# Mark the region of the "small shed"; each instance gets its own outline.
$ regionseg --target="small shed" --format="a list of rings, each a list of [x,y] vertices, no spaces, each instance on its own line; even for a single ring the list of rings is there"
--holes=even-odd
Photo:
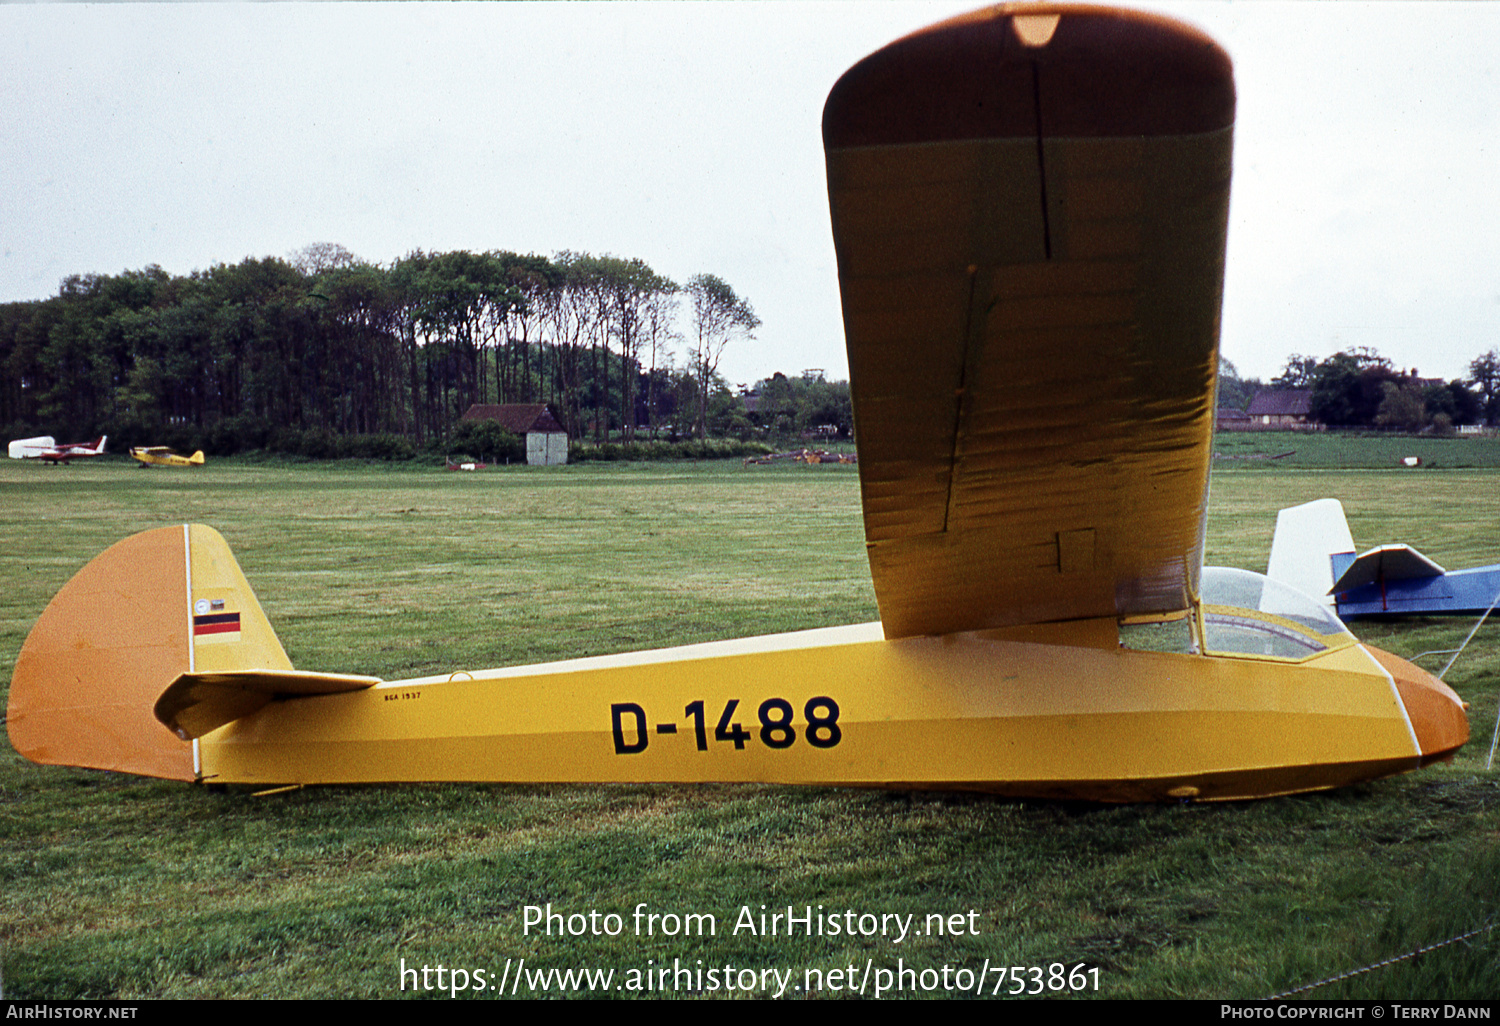
[[[1251,418],[1245,411],[1230,407],[1219,407],[1216,412],[1216,430],[1220,432],[1231,431],[1245,431],[1251,429]]]
[[[545,404],[474,404],[466,411],[461,421],[494,421],[513,434],[524,437],[528,465],[563,465],[567,463],[568,439],[565,429]]]
[[[1317,426],[1311,411],[1312,390],[1303,389],[1264,389],[1256,393],[1246,411],[1254,427],[1262,429],[1308,429]]]

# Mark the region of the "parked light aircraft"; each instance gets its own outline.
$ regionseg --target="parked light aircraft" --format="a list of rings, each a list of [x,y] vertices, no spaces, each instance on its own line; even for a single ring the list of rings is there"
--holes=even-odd
[[[274,784],[386,781],[740,781],[947,789],[1112,801],[1242,798],[1324,788],[1406,771],[1449,756],[1469,737],[1463,703],[1419,667],[1359,643],[1319,602],[1248,571],[1202,568],[1235,95],[1228,56],[1193,28],[1138,12],[1028,5],[981,10],[903,38],[858,63],[833,86],[823,117],[830,200],[849,355],[867,546],[881,619],[871,624],[396,682],[293,669],[222,537],[202,524],[160,528],[122,541],[88,564],[52,601],[22,648],[10,693],[8,731],[27,758],[188,780]]]
[[[1340,501],[1328,497],[1279,511],[1267,574],[1270,578],[1320,597],[1344,620],[1361,617],[1433,614],[1478,614],[1489,610],[1500,596],[1500,564],[1450,572],[1407,544],[1384,544],[1358,555]]]
[[[204,453],[199,449],[191,456],[183,456],[165,446],[154,446],[150,447],[132,447],[128,453],[145,467],[152,466],[163,466],[182,467],[203,465],[205,461]]]
[[[42,436],[33,438],[13,440],[9,443],[8,454],[11,459],[38,459],[54,464],[64,464],[74,459],[94,457],[104,453],[107,436],[101,436],[90,442],[57,444],[52,436]]]

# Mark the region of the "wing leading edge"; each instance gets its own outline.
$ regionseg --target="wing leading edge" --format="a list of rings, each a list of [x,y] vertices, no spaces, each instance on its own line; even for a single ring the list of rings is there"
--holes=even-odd
[[[853,66],[836,84],[825,107],[823,130],[853,394],[868,552],[885,632],[890,638],[1073,619],[1170,612],[1189,606],[1201,570],[1229,185],[1234,93],[1230,60],[1208,37],[1172,21],[1133,12],[1029,5],[1019,14],[1004,6],[953,19],[898,41]]]

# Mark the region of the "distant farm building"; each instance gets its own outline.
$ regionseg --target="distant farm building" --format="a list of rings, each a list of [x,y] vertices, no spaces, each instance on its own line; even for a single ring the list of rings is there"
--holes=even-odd
[[[1231,407],[1219,407],[1216,412],[1216,431],[1243,431],[1250,430],[1250,419],[1249,414],[1242,410]]]
[[[1308,389],[1263,389],[1256,393],[1246,410],[1249,422],[1240,429],[1257,430],[1317,430],[1320,426],[1311,414],[1312,391]]]
[[[568,439],[565,429],[544,404],[474,404],[462,416],[462,421],[494,421],[511,433],[524,438],[528,465],[562,465],[567,463]]]

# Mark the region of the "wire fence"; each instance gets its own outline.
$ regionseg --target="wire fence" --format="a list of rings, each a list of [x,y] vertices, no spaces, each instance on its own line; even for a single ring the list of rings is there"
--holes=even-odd
[[[1267,1000],[1279,1000],[1300,994],[1381,968],[1414,958],[1421,955],[1471,938],[1492,931],[1497,925],[1492,916],[1486,923],[1470,931],[1433,944],[1312,983],[1273,995]]]

